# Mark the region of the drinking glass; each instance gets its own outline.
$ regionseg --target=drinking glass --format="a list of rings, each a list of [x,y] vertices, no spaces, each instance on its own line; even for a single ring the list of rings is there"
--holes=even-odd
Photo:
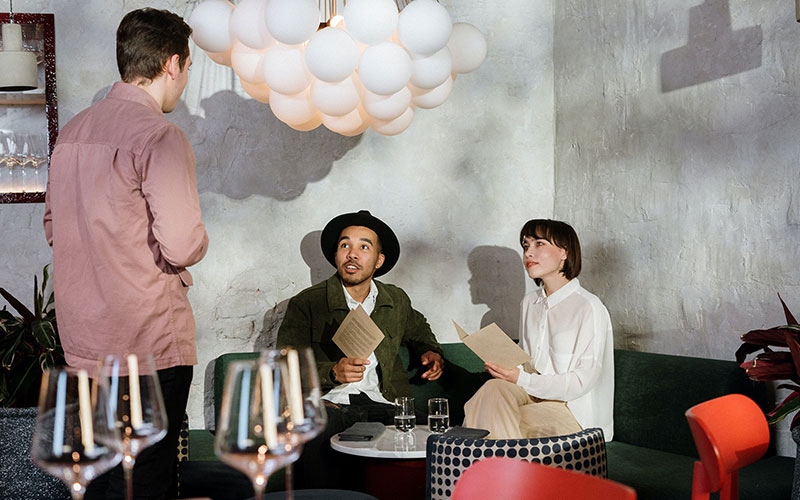
[[[31,458],[36,465],[65,482],[71,492],[73,499],[82,499],[90,481],[118,464],[123,456],[113,445],[118,439],[118,433],[109,411],[109,397],[104,387],[97,383],[91,384],[87,371],[69,367],[55,367],[43,373],[39,401],[39,409],[31,449]]]
[[[395,427],[398,431],[405,432],[411,432],[415,427],[414,397],[397,397],[395,400],[395,415],[394,419]]]
[[[288,398],[293,430],[301,443],[308,442],[319,434],[325,427],[327,419],[314,355],[311,348],[295,348],[288,346],[280,350],[280,357],[288,371],[284,376],[288,383]],[[292,464],[288,463],[285,468],[285,479],[286,499],[291,500],[293,496],[293,477]],[[275,355],[268,351],[262,354],[262,358]]]
[[[430,398],[428,401],[428,424],[429,430],[433,433],[445,433],[449,427],[449,404],[447,398]]]
[[[119,431],[119,439],[116,444],[124,457],[122,462],[126,487],[126,499],[133,500],[133,474],[136,458],[142,450],[158,442],[166,436],[168,424],[164,401],[152,355],[122,354],[105,356],[101,370],[101,383],[107,387],[110,400],[110,412]]]
[[[302,443],[295,432],[288,401],[288,388],[285,378],[288,368],[279,351],[266,351],[259,360],[236,361],[229,366],[226,376],[219,424],[215,441],[215,452],[222,461],[246,474],[252,481],[256,500],[261,499],[269,477],[278,469],[298,459],[302,449]]]

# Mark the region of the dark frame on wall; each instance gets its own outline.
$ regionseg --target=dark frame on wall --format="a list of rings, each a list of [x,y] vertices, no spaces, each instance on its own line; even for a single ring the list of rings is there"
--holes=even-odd
[[[14,13],[14,22],[23,25],[41,25],[43,29],[43,51],[45,112],[47,121],[48,165],[58,134],[58,115],[56,81],[56,61],[54,15],[43,13]],[[0,203],[39,203],[45,201],[45,192],[27,193],[0,193]],[[17,104],[26,105],[25,98],[14,96],[14,101],[3,99],[11,93],[0,93],[0,105]],[[0,24],[9,23],[10,19],[10,13],[0,13]],[[25,94],[18,94],[18,96],[25,96]]]

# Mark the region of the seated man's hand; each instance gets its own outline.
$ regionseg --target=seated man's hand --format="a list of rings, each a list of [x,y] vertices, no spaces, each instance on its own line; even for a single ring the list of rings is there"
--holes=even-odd
[[[421,356],[421,361],[423,366],[429,366],[429,369],[421,375],[422,378],[431,381],[436,380],[442,376],[444,364],[443,359],[441,355],[432,351],[428,351]]]
[[[517,379],[518,381],[520,371],[519,368],[515,368],[508,370],[489,362],[485,362],[485,369],[492,377],[510,382],[516,385]]]
[[[363,375],[366,369],[366,365],[370,364],[369,360],[362,358],[341,358],[333,367],[336,382],[343,383],[348,383],[361,381],[363,379]]]

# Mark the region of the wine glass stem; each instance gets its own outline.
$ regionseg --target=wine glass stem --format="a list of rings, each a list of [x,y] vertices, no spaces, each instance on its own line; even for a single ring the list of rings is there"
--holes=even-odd
[[[262,500],[263,498],[263,494],[265,489],[265,485],[260,485],[255,482],[253,483],[254,493],[254,500]]]
[[[134,500],[133,475],[133,471],[135,464],[135,457],[130,455],[126,455],[122,461],[124,474],[124,478],[126,486],[126,500]]]
[[[285,468],[285,500],[294,500],[293,491],[293,464],[289,463]]]

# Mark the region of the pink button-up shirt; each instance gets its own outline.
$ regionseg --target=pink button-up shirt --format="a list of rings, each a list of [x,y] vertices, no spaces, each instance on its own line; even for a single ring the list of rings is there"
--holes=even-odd
[[[153,353],[157,369],[196,364],[195,325],[187,294],[192,279],[186,268],[203,259],[209,242],[201,217],[195,172],[195,156],[185,135],[176,125],[165,119],[156,101],[140,88],[118,81],[105,98],[77,115],[61,131],[52,157],[47,190],[44,223],[48,243],[53,247],[55,304],[59,331],[68,364],[93,370],[100,356],[110,353]]]

